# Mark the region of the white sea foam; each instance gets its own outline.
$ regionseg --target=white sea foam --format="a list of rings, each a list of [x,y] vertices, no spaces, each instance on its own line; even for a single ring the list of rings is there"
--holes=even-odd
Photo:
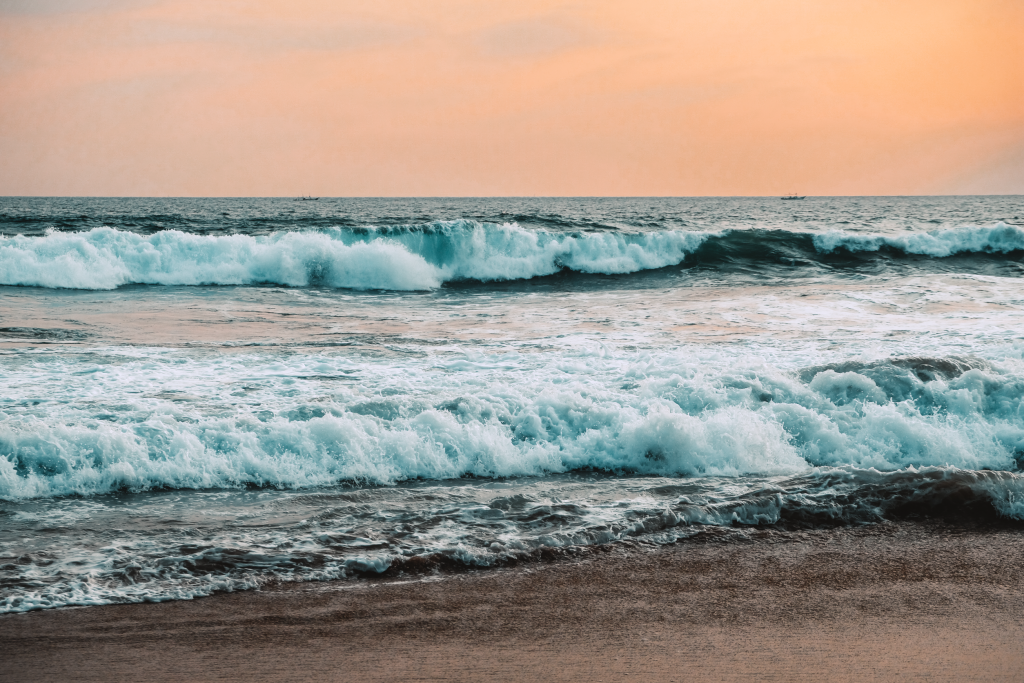
[[[0,417],[0,498],[14,499],[162,488],[201,489],[262,485],[298,489],[348,481],[387,484],[413,479],[442,480],[469,475],[492,478],[592,469],[676,476],[790,475],[819,466],[852,466],[894,470],[910,466],[1011,469],[1024,451],[1024,378],[976,368],[954,377],[923,381],[912,368],[879,363],[843,372],[825,368],[807,382],[786,371],[672,353],[640,360],[609,352],[597,357],[586,353],[474,355],[472,359],[402,360],[401,367],[313,356],[192,358],[162,351],[103,364],[66,365],[59,361],[8,375],[12,386],[39,388],[51,372],[62,375],[62,388],[39,404],[13,390]],[[354,386],[315,378],[335,375],[360,379]],[[229,386],[246,386],[245,391],[228,395]]]
[[[675,230],[643,232],[557,232],[460,220],[413,226],[335,228],[314,232],[288,232],[265,237],[196,235],[170,230],[147,236],[106,227],[71,233],[50,231],[45,236],[0,238],[0,284],[79,289],[113,289],[126,284],[188,285],[236,285],[271,283],[292,286],[315,285],[351,289],[430,290],[452,280],[498,281],[527,279],[553,274],[565,268],[582,273],[625,274],[680,264],[711,236],[727,241],[736,231],[716,233]],[[959,253],[1006,253],[1024,249],[1024,228],[1003,224],[891,235],[831,231],[813,235],[814,247],[825,254],[840,249],[861,253],[889,247],[911,254],[944,257]]]
[[[358,232],[336,229],[329,231],[332,236],[347,243],[357,240],[389,239],[400,243],[438,268],[444,280],[469,279],[483,281],[526,279],[556,273],[563,268],[585,273],[621,274],[679,264],[703,243],[710,233],[672,230],[640,233],[616,232],[564,233],[524,229],[515,224],[483,224],[473,221],[460,220],[448,222],[438,222],[423,226],[406,226],[383,228],[368,228]]]
[[[267,282],[293,286],[314,284],[361,289],[426,290],[440,285],[438,270],[398,244],[384,240],[347,245],[318,233],[288,233],[271,239],[245,236],[199,236],[171,230],[148,237],[104,227],[80,233],[52,232],[42,237],[17,237],[0,240],[0,284],[81,289],[112,289],[127,284],[198,285],[208,284],[235,285]]]
[[[973,226],[895,235],[863,234],[840,231],[830,231],[813,236],[815,247],[820,251],[828,253],[841,248],[853,252],[871,252],[886,247],[896,249],[908,254],[924,255],[941,258],[961,253],[1007,253],[1024,249],[1024,227],[999,223],[992,226]]]
[[[484,281],[525,279],[555,273],[564,268],[590,273],[626,273],[678,264],[704,240],[704,234],[676,231],[637,234],[615,233],[566,234],[527,230],[514,225],[479,224],[468,220],[410,228],[291,232],[267,237],[194,235],[171,230],[147,236],[105,227],[75,233],[53,232],[37,237],[18,236],[0,239],[0,284],[79,289],[112,289],[128,284],[191,285],[237,285],[271,283],[293,286],[318,285],[356,289],[429,290],[451,280],[468,279]]]

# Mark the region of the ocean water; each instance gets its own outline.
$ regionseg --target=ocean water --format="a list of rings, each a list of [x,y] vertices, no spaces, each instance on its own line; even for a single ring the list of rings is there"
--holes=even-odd
[[[928,517],[998,524],[1024,519],[1024,197],[659,199],[0,199],[0,612],[119,602],[183,599],[281,582],[349,578],[391,570],[502,565],[545,552],[614,542],[671,543],[712,526],[806,528]]]

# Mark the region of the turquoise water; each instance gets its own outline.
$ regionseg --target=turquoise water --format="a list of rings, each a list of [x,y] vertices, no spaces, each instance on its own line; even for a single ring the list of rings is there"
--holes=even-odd
[[[289,200],[285,199],[0,199],[0,610],[185,598],[286,580],[341,578],[399,568],[409,560],[486,566],[507,563],[542,548],[591,545],[629,538],[655,543],[673,542],[708,525],[808,527],[919,517],[968,518],[980,523],[1020,520],[1024,445],[1024,197],[956,198],[648,199]]]

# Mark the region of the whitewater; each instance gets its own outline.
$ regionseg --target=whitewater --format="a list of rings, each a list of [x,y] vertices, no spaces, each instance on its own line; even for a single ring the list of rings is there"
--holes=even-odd
[[[749,236],[731,230],[718,233],[678,230],[635,232],[612,231],[559,233],[525,229],[513,223],[491,224],[460,220],[415,226],[287,232],[265,237],[242,235],[194,235],[171,229],[149,236],[107,227],[72,233],[49,230],[42,236],[14,236],[0,240],[0,284],[77,289],[112,289],[129,284],[192,285],[276,284],[297,287],[313,285],[362,290],[431,290],[453,280],[479,281],[526,280],[567,270],[580,273],[625,274],[679,265],[709,241],[724,245]],[[838,230],[817,234],[791,233],[779,230],[766,234],[768,240],[799,243],[809,238],[818,254],[876,252],[886,249],[909,255],[945,257],[957,254],[1007,254],[1024,249],[1024,229],[1000,223],[993,226],[972,226],[896,236],[851,233]]]
[[[285,200],[0,198],[0,611],[189,598],[280,582],[352,578],[416,565],[498,567],[542,552],[619,542],[672,543],[710,526],[790,528],[884,523],[909,518],[965,519],[982,525],[1024,522],[1024,201],[1019,196],[946,198],[646,199]]]

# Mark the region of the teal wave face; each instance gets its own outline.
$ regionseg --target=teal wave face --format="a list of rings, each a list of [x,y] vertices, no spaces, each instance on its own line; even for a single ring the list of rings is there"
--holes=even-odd
[[[863,266],[865,256],[885,265],[896,257],[944,259],[958,254],[981,257],[1012,266],[1024,261],[1024,229],[1004,224],[889,236],[829,232],[818,234],[755,230],[732,230],[716,233],[690,231],[604,232],[558,232],[461,220],[453,222],[379,228],[335,228],[314,232],[287,232],[264,237],[197,235],[171,230],[148,236],[106,227],[71,233],[51,231],[36,237],[18,236],[0,239],[0,285],[103,290],[131,284],[180,285],[252,285],[321,286],[362,290],[428,290],[456,281],[491,282],[529,280],[566,271],[582,274],[621,275],[680,266],[697,266],[725,273],[737,270],[777,275],[780,269],[806,267],[817,270]]]

